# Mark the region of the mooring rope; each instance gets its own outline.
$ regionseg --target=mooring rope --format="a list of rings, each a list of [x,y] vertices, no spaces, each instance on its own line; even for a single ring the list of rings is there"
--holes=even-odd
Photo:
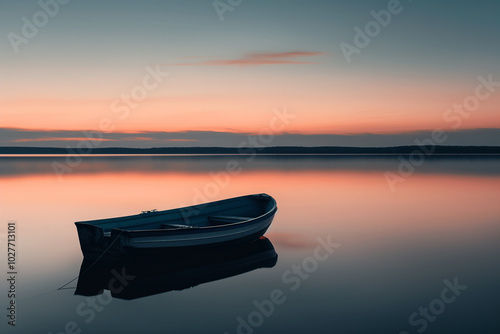
[[[26,299],[20,300],[20,302],[33,299],[56,291],[63,290],[76,289],[76,287],[70,287],[66,288],[66,286],[78,279],[81,275],[82,276],[90,270],[106,253],[113,245],[119,238],[124,231],[122,229],[119,234],[110,244],[98,258],[82,273],[65,284],[58,288],[38,295],[31,297]]]
[[[89,271],[105,254],[119,238],[123,232],[123,229],[120,233],[110,244],[98,258],[82,273],[70,281],[63,285],[59,288],[54,291],[60,290],[64,290],[66,286],[74,281]]]

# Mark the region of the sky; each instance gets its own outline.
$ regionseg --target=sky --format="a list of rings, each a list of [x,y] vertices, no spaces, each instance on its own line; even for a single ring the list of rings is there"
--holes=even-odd
[[[188,1],[74,0],[0,1],[0,146],[76,146],[90,136],[102,146],[154,147],[161,146],[237,146],[253,137],[268,146],[296,145],[301,146],[382,146],[409,145],[418,140],[432,139],[436,131],[446,132],[445,145],[500,145],[500,35],[500,2],[492,0],[468,1],[280,0],[194,0]]]

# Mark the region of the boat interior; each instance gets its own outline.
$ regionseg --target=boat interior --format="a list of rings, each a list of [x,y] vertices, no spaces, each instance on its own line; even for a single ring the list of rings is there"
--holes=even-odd
[[[259,217],[272,210],[276,205],[275,201],[269,196],[265,195],[251,195],[183,208],[163,211],[144,211],[140,214],[131,216],[97,220],[80,222],[89,224],[100,227],[104,230],[105,235],[110,233],[111,229],[138,230],[177,229],[190,229],[217,226],[232,224],[250,220]]]

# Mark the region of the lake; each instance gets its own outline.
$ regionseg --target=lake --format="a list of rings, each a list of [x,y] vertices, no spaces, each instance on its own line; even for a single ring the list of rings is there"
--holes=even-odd
[[[394,156],[149,156],[115,156],[111,157],[82,157],[68,162],[65,157],[0,157],[0,207],[2,248],[6,251],[8,222],[15,222],[16,243],[16,328],[7,325],[8,317],[2,316],[1,332],[39,333],[305,333],[500,333],[500,265],[500,157],[434,156],[410,165]],[[132,299],[115,298],[106,290],[96,296],[74,295],[83,259],[74,223],[78,221],[135,214],[145,210],[162,210],[253,193],[268,193],[278,201],[278,212],[266,236],[278,257],[276,262],[241,273],[199,284],[189,289],[155,293]],[[204,276],[205,271],[191,266],[187,274],[176,277],[180,281]],[[9,299],[2,291],[1,300],[3,313],[8,315]],[[164,284],[153,268],[148,277],[155,284]],[[180,265],[174,261],[162,264],[158,272],[167,270]],[[1,261],[5,277],[9,278],[6,253]],[[10,282],[3,279],[3,291],[10,289]],[[238,167],[229,171],[228,163]],[[232,269],[239,259],[233,258]],[[217,270],[228,266],[218,264]]]

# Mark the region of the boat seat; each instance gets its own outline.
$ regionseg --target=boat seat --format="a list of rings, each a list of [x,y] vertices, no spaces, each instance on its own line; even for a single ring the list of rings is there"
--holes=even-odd
[[[161,224],[161,229],[190,229],[195,227],[193,226],[187,225],[175,224]]]
[[[254,217],[231,216],[209,216],[208,219],[211,223],[215,224],[219,224],[234,223],[243,221],[251,219]]]

